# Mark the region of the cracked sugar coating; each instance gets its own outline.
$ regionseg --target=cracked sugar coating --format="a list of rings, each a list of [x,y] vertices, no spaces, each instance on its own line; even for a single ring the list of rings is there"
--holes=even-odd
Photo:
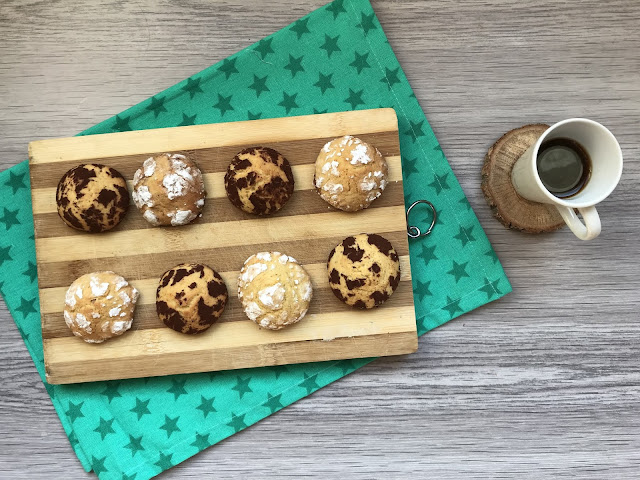
[[[317,191],[324,200],[335,208],[346,211],[357,211],[369,207],[372,202],[382,194],[388,182],[388,165],[381,153],[373,146],[355,137],[347,135],[333,140],[324,145],[317,158],[315,166],[314,185]]]
[[[198,264],[180,264],[162,274],[156,294],[156,310],[159,318],[170,328],[182,333],[193,334],[203,332],[216,322],[223,312],[228,299],[228,293],[225,283],[218,273],[206,265]]]
[[[145,160],[141,168],[136,171],[133,180],[133,190],[132,197],[135,204],[149,223],[153,225],[169,225],[173,226],[186,225],[199,216],[205,202],[206,194],[202,174],[195,162],[185,155],[165,153]]]
[[[125,180],[119,172],[113,168],[98,164],[86,164],[77,166],[65,173],[58,184],[56,194],[57,210],[59,215],[68,226],[76,229],[95,233],[112,229],[123,219],[129,206],[129,195]]]
[[[274,213],[281,209],[293,194],[294,188],[294,180],[290,164],[287,159],[275,150],[267,147],[251,147],[243,150],[236,155],[228,167],[225,177],[225,189],[228,197],[232,204],[245,212],[260,215],[266,215]]]
[[[330,286],[336,297],[348,305],[361,309],[369,309],[380,305],[386,301],[396,289],[400,280],[400,265],[398,255],[389,241],[377,234],[359,234],[359,235],[347,237],[332,250],[328,258],[327,267]]]
[[[301,320],[307,312],[312,296],[312,285],[309,277],[303,267],[299,265],[295,259],[279,252],[260,252],[249,257],[242,268],[238,281],[238,297],[241,302],[247,316],[261,327],[273,330],[279,330]]]
[[[63,313],[65,322],[74,334],[89,343],[100,343],[112,337],[121,335],[130,328],[133,320],[135,307],[139,294],[137,290],[122,277],[110,271],[101,271],[83,275],[74,281],[66,292],[65,299],[65,305]]]

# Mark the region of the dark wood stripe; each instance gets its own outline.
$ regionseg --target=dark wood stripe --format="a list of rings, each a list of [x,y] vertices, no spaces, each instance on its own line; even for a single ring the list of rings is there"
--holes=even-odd
[[[353,309],[337,299],[328,287],[314,289],[314,296],[309,309],[309,314],[348,311]],[[47,339],[74,336],[65,323],[61,312],[46,314],[42,316],[43,328],[43,338]],[[156,314],[154,302],[150,304],[139,305],[136,309],[132,330],[140,330],[165,327]],[[413,304],[412,284],[410,280],[402,281],[391,298],[381,308],[386,306],[399,307]],[[230,298],[219,322],[249,321],[245,315],[235,292],[230,292]]]
[[[279,251],[294,257],[302,264],[309,264],[326,262],[329,253],[346,235],[321,238],[311,238],[306,240],[262,243],[229,247],[166,252],[149,255],[137,255],[133,252],[122,252],[121,257],[116,257],[47,263],[45,268],[39,270],[39,288],[68,287],[75,279],[84,274],[99,271],[111,270],[131,281],[139,279],[159,277],[168,269],[180,263],[203,263],[220,272],[239,270],[249,256],[260,251]],[[368,232],[378,233],[388,239],[396,249],[399,256],[408,255],[407,231],[394,231],[392,232]],[[215,238],[212,238],[212,245],[215,245]],[[243,232],[237,232],[240,237]],[[351,232],[357,234],[363,232]]]
[[[313,163],[324,144],[335,137],[281,142],[264,142],[262,146],[268,146],[277,150],[285,156],[292,165],[297,165]],[[253,145],[239,145],[235,146],[214,147],[182,152],[192,156],[198,164],[203,173],[225,172],[233,157],[242,149]],[[88,162],[76,161],[69,162],[56,162],[30,165],[31,189],[56,187],[62,175],[75,166]],[[119,157],[107,157],[99,159],[90,159],[88,163],[101,163],[117,169],[127,180],[132,179],[135,172],[149,156],[165,152],[151,152],[141,155],[130,155]],[[357,135],[363,140],[368,142],[377,147],[384,156],[396,156],[400,155],[398,132],[394,131]]]
[[[295,192],[284,208],[268,218],[324,213],[330,210],[328,204],[322,200],[315,190],[300,190]],[[196,223],[217,223],[242,220],[260,220],[260,217],[246,213],[236,208],[225,198],[207,198],[202,217]],[[57,213],[36,214],[34,220],[37,238],[46,238],[81,235],[88,235],[88,233],[79,231],[69,227],[61,220]],[[402,182],[394,182],[389,184],[384,193],[380,198],[373,202],[370,208],[376,208],[400,205],[404,204],[404,196]],[[149,224],[140,214],[132,203],[124,219],[113,231],[127,231],[150,228],[156,228]]]

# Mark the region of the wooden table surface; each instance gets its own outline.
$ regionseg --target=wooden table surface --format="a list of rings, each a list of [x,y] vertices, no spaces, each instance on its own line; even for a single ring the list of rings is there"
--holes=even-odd
[[[637,478],[640,467],[640,223],[638,191],[640,180],[640,3],[636,0],[588,0],[452,1],[373,1],[375,10],[461,184],[501,260],[515,290],[507,297],[470,313],[422,337],[419,352],[405,358],[383,358],[170,470],[161,478],[401,478]],[[252,43],[322,5],[322,0],[264,2],[258,9],[253,1],[162,0],[73,2],[69,1],[2,0],[0,7],[0,169],[7,168],[25,159],[29,140],[71,135],[128,107]],[[598,207],[604,228],[600,238],[585,244],[567,230],[537,236],[508,231],[494,220],[481,194],[479,174],[485,151],[503,132],[526,123],[555,122],[572,116],[584,116],[603,122],[618,137],[625,159],[623,177],[616,191]],[[74,455],[12,319],[2,303],[0,315],[0,478],[23,479],[49,478],[88,479]]]

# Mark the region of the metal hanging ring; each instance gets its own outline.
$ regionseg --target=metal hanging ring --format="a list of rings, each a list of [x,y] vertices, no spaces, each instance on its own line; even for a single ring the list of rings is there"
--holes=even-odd
[[[437,220],[437,213],[435,208],[433,204],[426,200],[418,200],[411,204],[411,206],[407,209],[406,214],[406,219],[408,227],[407,229],[407,233],[410,238],[417,238],[426,236],[430,234],[434,227]],[[428,229],[423,233],[418,226],[409,225],[409,215],[412,209],[419,204],[425,204],[429,205],[432,211],[432,220],[430,225]]]

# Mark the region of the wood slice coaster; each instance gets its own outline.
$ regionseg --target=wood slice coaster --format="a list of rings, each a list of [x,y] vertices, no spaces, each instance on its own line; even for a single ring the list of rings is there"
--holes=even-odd
[[[495,216],[505,227],[529,233],[538,233],[554,231],[565,225],[560,215],[553,206],[528,200],[520,196],[516,191],[511,180],[511,172],[516,161],[550,126],[545,124],[530,124],[510,131],[503,135],[487,152],[482,170],[482,191]]]

